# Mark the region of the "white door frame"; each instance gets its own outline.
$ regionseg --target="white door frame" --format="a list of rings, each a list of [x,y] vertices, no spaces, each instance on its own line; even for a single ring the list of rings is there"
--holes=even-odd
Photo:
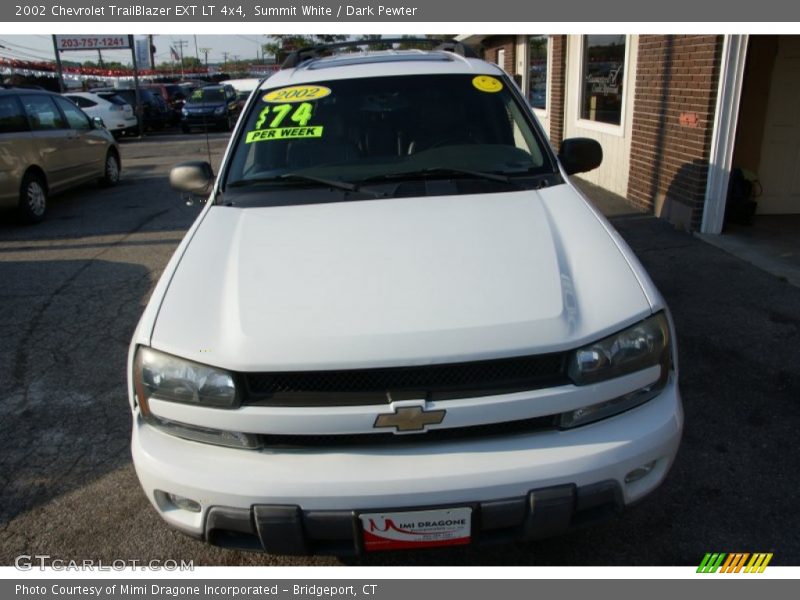
[[[709,165],[701,230],[702,233],[719,234],[722,230],[737,127],[749,35],[725,35],[723,43],[718,90],[710,152]]]

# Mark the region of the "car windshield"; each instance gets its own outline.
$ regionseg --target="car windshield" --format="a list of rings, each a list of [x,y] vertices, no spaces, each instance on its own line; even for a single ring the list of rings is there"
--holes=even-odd
[[[194,103],[212,102],[217,103],[224,102],[225,97],[222,88],[213,88],[201,89],[203,88],[195,90],[191,95],[190,101]]]
[[[464,176],[505,181],[512,177],[557,173],[540,133],[536,132],[507,81],[490,75],[455,74],[451,75],[419,75],[323,81],[309,85],[297,85],[261,90],[246,119],[245,130],[241,132],[223,185],[235,189],[254,186],[261,182],[334,181],[359,184],[424,176]]]

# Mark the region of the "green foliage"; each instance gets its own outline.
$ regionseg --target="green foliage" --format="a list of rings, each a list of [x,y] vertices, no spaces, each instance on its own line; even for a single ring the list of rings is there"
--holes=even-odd
[[[338,35],[294,35],[272,36],[272,41],[262,45],[262,50],[265,55],[271,55],[276,57],[277,62],[282,62],[290,52],[305,47],[342,41],[353,39],[357,41],[370,41],[369,46],[360,46],[371,50],[386,50],[394,47],[400,49],[411,49],[415,48],[430,49],[431,44],[410,41],[416,38],[440,39],[445,40],[454,38],[451,34],[403,35],[402,38],[409,41],[396,44],[383,43],[379,42],[384,36],[377,34],[366,34],[358,36]],[[358,51],[360,47],[354,47],[343,52]]]
[[[90,68],[102,68],[112,70],[116,70],[132,68],[130,64],[124,64],[118,61],[105,61],[104,59],[102,67],[100,66],[99,62],[93,61],[85,61],[81,63],[83,67]],[[67,65],[62,60],[62,65]]]
[[[272,41],[262,45],[262,50],[265,55],[275,56],[277,61],[281,62],[286,56],[290,52],[304,47],[330,43],[347,40],[349,36],[345,35],[280,35],[276,36],[271,36]]]
[[[392,48],[392,44],[378,42],[384,37],[378,34],[366,34],[368,35],[363,35],[358,38],[359,41],[366,41],[371,42],[369,46],[365,46],[366,49],[374,51],[381,50],[387,50]]]

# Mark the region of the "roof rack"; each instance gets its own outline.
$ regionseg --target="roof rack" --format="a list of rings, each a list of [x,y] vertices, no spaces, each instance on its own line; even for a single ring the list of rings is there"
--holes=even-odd
[[[456,40],[444,40],[429,38],[407,38],[380,38],[364,40],[355,40],[310,46],[301,48],[290,53],[282,64],[281,69],[293,68],[308,60],[318,58],[332,54],[335,49],[401,43],[423,43],[432,45],[434,51],[448,51],[469,58],[479,58],[473,49]]]

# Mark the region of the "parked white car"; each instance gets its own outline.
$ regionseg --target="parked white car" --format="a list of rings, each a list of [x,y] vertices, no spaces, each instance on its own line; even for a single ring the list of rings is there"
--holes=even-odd
[[[257,78],[243,78],[241,79],[237,79],[225,80],[223,83],[227,84],[233,87],[237,95],[237,99],[241,104],[243,106],[251,94],[258,86],[261,80]]]
[[[133,336],[129,359],[129,393],[133,418],[132,451],[136,471],[148,499],[168,524],[213,544],[285,554],[346,554],[391,549],[537,539],[616,513],[652,492],[665,478],[678,449],[683,423],[673,325],[665,302],[628,246],[567,177],[599,166],[603,151],[592,139],[564,140],[558,158],[517,87],[500,69],[451,45],[432,51],[390,51],[320,57],[315,52],[297,53],[249,99],[216,177],[207,163],[185,163],[171,172],[173,187],[207,197],[207,204],[166,267]]]
[[[96,93],[86,92],[69,92],[62,95],[73,102],[92,118],[97,117],[101,118],[107,129],[116,137],[128,133],[133,133],[137,131],[137,121],[132,106],[118,96],[110,96],[102,97]]]

